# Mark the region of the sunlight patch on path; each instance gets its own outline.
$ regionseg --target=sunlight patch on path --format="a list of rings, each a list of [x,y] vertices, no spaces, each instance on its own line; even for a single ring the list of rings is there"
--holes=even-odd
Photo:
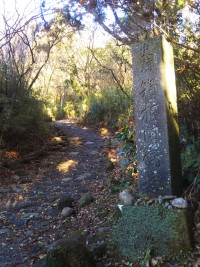
[[[68,169],[74,168],[72,169],[76,168],[77,164],[78,166],[78,161],[70,160],[62,162],[57,166],[57,167],[56,169],[60,172],[64,174],[65,174],[70,170]]]

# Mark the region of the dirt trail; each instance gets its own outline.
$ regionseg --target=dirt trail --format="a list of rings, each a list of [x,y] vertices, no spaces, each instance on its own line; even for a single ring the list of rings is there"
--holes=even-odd
[[[72,119],[55,122],[55,125],[69,133],[69,137],[70,143],[66,150],[62,148],[62,160],[58,163],[56,168],[48,175],[44,176],[39,176],[33,182],[30,176],[26,182],[16,186],[15,190],[1,189],[0,194],[1,199],[0,208],[0,266],[30,266],[33,262],[38,260],[41,255],[45,253],[49,244],[55,240],[62,238],[66,235],[67,231],[74,230],[67,228],[67,220],[62,217],[57,205],[60,198],[64,195],[69,194],[73,196],[75,200],[79,199],[81,194],[95,189],[95,187],[100,188],[99,184],[108,175],[106,171],[106,157],[102,152],[104,145],[104,140],[97,131],[85,127],[77,126]],[[71,220],[75,229],[79,228],[75,215]]]

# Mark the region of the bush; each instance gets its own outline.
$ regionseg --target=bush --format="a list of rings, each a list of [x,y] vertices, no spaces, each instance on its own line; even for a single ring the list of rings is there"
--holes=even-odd
[[[196,188],[200,189],[200,139],[191,134],[186,126],[182,126],[181,129],[181,136],[182,154],[181,152],[182,168],[183,176],[186,182],[190,184],[193,183]]]
[[[196,136],[200,136],[200,118],[199,114],[200,98],[200,81],[199,77],[200,69],[200,55],[191,51],[188,49],[177,47],[175,47],[175,62],[176,70],[177,92],[178,98],[179,120],[181,125],[186,125],[192,134]]]
[[[133,101],[126,96],[122,91],[117,88],[113,88],[112,90],[101,90],[90,96],[89,95],[88,102],[88,111],[85,116],[83,120],[87,123],[101,124],[105,126],[109,126],[108,125],[112,128],[117,128],[123,125],[126,120],[127,122],[132,115],[133,103]]]
[[[130,125],[131,126],[126,126],[119,130],[116,135],[116,139],[120,142],[120,150],[118,153],[118,157],[122,158],[121,159],[120,161],[122,168],[122,169],[127,178],[132,178],[137,172],[137,167],[136,169],[137,164],[136,153],[136,142],[135,131],[134,127]]]
[[[3,144],[7,146],[16,148],[18,149],[29,148],[34,145],[32,143],[38,142],[47,137],[48,131],[47,125],[44,120],[47,120],[47,116],[44,111],[44,102],[40,100],[30,92],[26,88],[24,84],[16,83],[17,79],[9,80],[6,73],[0,73],[0,129],[1,145]],[[16,75],[12,67],[7,66],[7,67],[14,77]],[[7,78],[7,83],[4,82]]]

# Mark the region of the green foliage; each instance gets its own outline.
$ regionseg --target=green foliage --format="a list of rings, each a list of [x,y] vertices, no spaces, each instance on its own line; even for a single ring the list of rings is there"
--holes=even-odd
[[[75,118],[79,117],[84,116],[86,107],[87,106],[84,102],[84,100],[81,100],[79,96],[78,97],[74,97],[74,101],[66,101],[64,106],[62,106],[59,104],[58,104],[54,107],[52,111],[53,115],[54,116],[56,120],[67,118]]]
[[[121,124],[122,126],[123,121],[129,119],[132,113],[132,101],[122,92],[117,88],[112,88],[114,89],[110,90],[103,89],[95,93],[88,97],[88,111],[84,118],[84,121],[88,123],[92,123],[99,124],[113,128],[118,128]]]
[[[196,137],[190,133],[189,132],[186,126],[181,127],[181,134],[182,154],[181,152],[182,165],[183,175],[186,180],[190,183],[194,183],[195,186],[199,189],[200,189],[200,139]]]
[[[123,172],[127,175],[125,176],[130,177],[132,178],[135,172],[136,173],[137,172],[136,165],[137,165],[136,154],[136,148],[135,131],[134,127],[129,126],[125,126],[118,131],[116,135],[116,140],[120,142],[121,145],[120,150],[118,153],[118,157],[121,158],[120,162],[122,166]]]
[[[124,176],[126,177],[121,177],[119,181],[116,185],[113,185],[112,190],[111,188],[112,192],[120,192],[121,190],[126,188],[131,185],[133,181],[132,182],[132,177],[130,176]]]
[[[52,113],[55,119],[58,120],[63,119],[65,117],[65,113],[63,107],[59,104],[58,104],[54,106],[52,110]]]
[[[73,103],[72,101],[68,101],[65,103],[65,107],[63,109],[65,113],[65,117],[72,118],[78,117],[77,116],[77,112],[76,103]]]
[[[176,64],[177,91],[178,95],[179,120],[181,124],[185,124],[192,133],[193,135],[200,136],[200,131],[199,127],[200,123],[199,111],[200,101],[200,74],[199,76],[200,70],[200,56],[196,55],[193,53],[179,49],[178,52],[176,51],[178,58],[175,62]]]
[[[45,122],[47,116],[44,112],[44,103],[35,96],[24,87],[26,86],[19,86],[17,83],[11,84],[7,78],[7,76],[3,77],[3,73],[0,74],[2,79],[7,80],[6,84],[1,83],[2,87],[0,89],[0,135],[3,141],[7,145],[20,149],[31,146],[34,142],[42,140],[43,138],[47,136],[47,128]],[[13,69],[7,65],[7,67],[12,75],[16,75]]]
[[[112,234],[112,239],[111,243],[113,248],[116,250],[116,254],[121,256],[123,258],[125,257],[134,262],[143,259],[144,261],[148,260],[151,251],[151,256],[162,256],[168,258],[168,259],[180,256],[180,251],[184,251],[184,257],[191,249],[191,237],[192,225],[188,224],[191,214],[186,210],[180,210],[166,209],[159,205],[155,206],[124,206],[122,212],[122,216],[115,225]]]
[[[151,251],[148,247],[144,253],[144,256],[142,258],[139,263],[141,267],[146,267],[149,262],[149,261],[151,258]]]
[[[177,85],[178,102],[179,114],[179,118],[180,124],[185,125],[190,129],[191,134],[196,136],[200,136],[200,127],[199,129],[200,121],[199,111],[200,101],[200,54],[199,52],[188,49],[185,47],[174,45],[175,65]],[[189,43],[193,48],[197,48],[199,46],[200,38],[199,32],[200,22],[200,16],[199,16],[195,15],[196,11],[198,15],[199,15],[197,9],[195,12],[195,4],[191,5],[189,9],[194,11],[193,15],[188,16],[184,19],[180,23],[177,28],[177,32],[179,31],[182,33],[181,42],[186,44]]]

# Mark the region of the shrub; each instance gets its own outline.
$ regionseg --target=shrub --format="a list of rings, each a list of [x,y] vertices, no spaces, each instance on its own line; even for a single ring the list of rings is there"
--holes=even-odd
[[[0,132],[1,142],[8,146],[13,147],[18,149],[27,148],[33,145],[34,142],[38,142],[47,137],[48,131],[47,125],[45,122],[47,116],[44,111],[44,107],[45,103],[37,98],[37,96],[33,95],[33,92],[27,90],[25,84],[21,84],[17,83],[17,79],[9,80],[6,73],[2,72],[0,76]],[[17,75],[12,68],[8,64],[9,73],[12,73],[13,76]],[[7,83],[4,82],[7,78]]]
[[[136,147],[135,130],[133,126],[125,126],[118,131],[116,135],[116,139],[120,142],[120,149],[118,153],[118,157],[122,159],[120,161],[122,168],[123,172],[124,172],[128,179],[130,177],[132,178],[137,171],[136,165],[137,167],[136,151]]]
[[[194,182],[194,186],[200,189],[200,139],[191,134],[186,126],[182,126],[181,129],[181,136],[182,154],[181,152],[182,168],[183,176],[186,182],[190,184]]]
[[[87,123],[90,123],[101,124],[105,126],[109,126],[113,128],[117,128],[121,126],[124,122],[125,120],[129,120],[129,119],[132,115],[132,102],[122,91],[117,88],[113,88],[112,90],[106,90],[104,89],[97,92],[88,97],[88,111],[85,116],[83,120]]]

